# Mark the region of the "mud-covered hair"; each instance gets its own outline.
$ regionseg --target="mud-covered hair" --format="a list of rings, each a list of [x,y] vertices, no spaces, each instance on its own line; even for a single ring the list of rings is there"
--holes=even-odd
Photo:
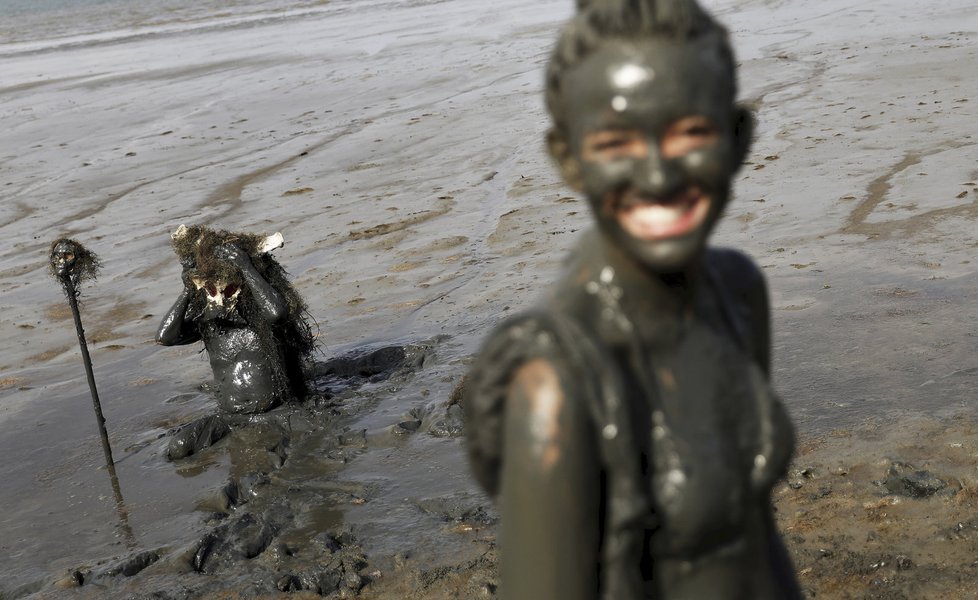
[[[283,399],[290,396],[301,398],[305,393],[305,381],[302,371],[302,364],[315,351],[315,337],[309,321],[308,308],[304,300],[289,280],[287,272],[270,253],[260,251],[264,239],[263,235],[212,229],[204,226],[195,225],[187,227],[182,235],[172,238],[171,243],[182,264],[193,269],[192,274],[206,281],[241,282],[237,267],[216,258],[214,251],[218,246],[230,243],[247,253],[259,274],[284,298],[288,309],[287,317],[275,325],[257,317],[258,308],[248,286],[242,286],[237,304],[242,317],[256,333],[264,354],[282,357],[281,365],[275,360],[273,372],[278,393]],[[207,302],[206,293],[201,289],[195,293],[187,310],[187,317],[194,318],[202,314]]]
[[[258,255],[264,235],[216,230],[200,225],[193,225],[184,228],[181,234],[172,236],[171,243],[182,264],[193,267],[195,276],[208,281],[240,281],[237,268],[233,265],[216,257],[214,252],[217,247],[226,244],[233,244],[253,258]]]
[[[563,27],[546,70],[546,105],[553,120],[552,134],[563,134],[567,127],[562,99],[564,76],[569,69],[579,64],[603,43],[609,40],[639,40],[645,38],[666,38],[681,41],[714,41],[723,61],[729,65],[730,74],[734,73],[734,60],[726,29],[716,21],[693,0],[577,0],[577,15]],[[733,96],[736,97],[736,82],[732,80]]]

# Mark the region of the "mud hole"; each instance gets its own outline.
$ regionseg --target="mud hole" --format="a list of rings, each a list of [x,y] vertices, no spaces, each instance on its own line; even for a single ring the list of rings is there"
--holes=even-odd
[[[368,448],[366,430],[350,430],[349,420],[376,405],[378,392],[388,392],[412,378],[433,351],[433,343],[361,348],[330,360],[314,363],[307,370],[313,392],[303,403],[282,407],[231,426],[230,433],[214,446],[173,462],[171,467],[189,477],[214,464],[216,455],[226,454],[230,461],[228,482],[197,501],[197,512],[204,525],[203,535],[156,548],[136,548],[123,499],[119,495],[120,534],[124,532],[130,552],[113,558],[80,565],[12,590],[0,591],[0,598],[69,598],[150,597],[160,599],[262,597],[293,591],[297,597],[319,596],[351,597],[382,574],[369,564],[353,530],[344,524],[337,507],[367,503],[374,491],[369,486],[337,479],[341,468]],[[455,522],[474,520],[483,526],[494,521],[483,507],[448,500],[426,499],[415,502],[416,509]],[[416,432],[422,421],[401,424]]]

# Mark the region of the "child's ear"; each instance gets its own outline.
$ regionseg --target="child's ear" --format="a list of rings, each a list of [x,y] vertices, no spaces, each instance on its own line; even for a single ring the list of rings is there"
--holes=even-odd
[[[556,164],[565,181],[576,191],[582,191],[582,183],[580,179],[580,174],[579,163],[573,155],[567,142],[562,132],[555,129],[550,129],[547,134],[546,141],[549,154]]]

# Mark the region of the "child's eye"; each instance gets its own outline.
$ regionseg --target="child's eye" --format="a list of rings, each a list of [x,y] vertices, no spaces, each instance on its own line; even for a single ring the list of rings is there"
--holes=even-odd
[[[630,140],[622,138],[615,138],[596,142],[594,146],[594,150],[599,151],[603,151],[625,147]]]
[[[696,137],[700,137],[712,135],[715,132],[713,128],[705,125],[697,125],[689,128],[683,133],[686,135]]]
[[[718,137],[718,131],[714,124],[707,118],[703,116],[692,116],[679,119],[666,128],[661,141],[661,150],[664,158],[675,158],[683,156],[693,151],[704,148],[715,142]]]
[[[585,139],[583,151],[583,160],[590,162],[599,162],[624,158],[639,158],[647,152],[646,143],[643,136],[640,132],[627,130],[604,130],[590,133]]]

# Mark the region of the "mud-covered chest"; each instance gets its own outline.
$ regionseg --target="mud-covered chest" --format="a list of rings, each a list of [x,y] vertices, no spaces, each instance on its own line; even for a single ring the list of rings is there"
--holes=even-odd
[[[201,335],[210,359],[211,363],[230,363],[235,362],[240,353],[245,351],[254,352],[260,348],[259,339],[257,333],[248,327],[232,323],[210,321],[202,324],[201,329]]]
[[[749,510],[768,493],[772,484],[782,474],[792,450],[790,427],[759,368],[731,339],[704,325],[692,322],[672,345],[650,349],[634,345],[623,359],[634,439],[639,446],[643,479],[659,526],[655,542],[660,553],[680,555],[735,539],[742,532]]]

